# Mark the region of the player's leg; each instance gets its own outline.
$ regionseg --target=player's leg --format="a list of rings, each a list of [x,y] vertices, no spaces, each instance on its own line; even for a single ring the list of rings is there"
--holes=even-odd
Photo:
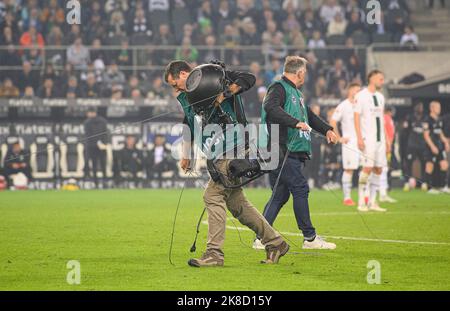
[[[237,189],[233,189],[228,197],[226,201],[228,208],[234,217],[239,220],[240,223],[248,227],[258,235],[261,239],[262,244],[270,248],[275,248],[280,246],[283,242],[283,240],[279,234],[275,231],[264,217],[252,204],[246,197],[241,188]]]
[[[327,242],[317,235],[311,220],[308,200],[309,194],[309,186],[307,180],[303,174],[305,163],[298,159],[288,158],[286,162],[286,169],[282,176],[282,180],[287,186],[293,197],[293,207],[298,227],[302,232],[304,237],[303,248],[306,249],[336,249],[336,244]]]
[[[362,168],[359,175],[358,184],[358,211],[368,211],[365,199],[368,188],[368,183],[370,175],[372,172],[375,162],[375,152],[373,144],[366,144],[366,148],[361,156]]]
[[[353,201],[351,197],[352,183],[354,170],[358,169],[359,165],[359,154],[356,152],[357,146],[352,146],[342,145],[342,165],[344,169],[342,176],[342,185],[344,196],[344,205],[349,206],[353,206],[357,204]]]
[[[289,190],[287,186],[283,181],[281,177],[279,178],[278,185],[275,184],[281,171],[277,170],[269,173],[269,179],[272,190],[275,191],[267,203],[264,209],[263,215],[271,226],[274,222],[279,212],[284,205],[289,199],[290,194]],[[277,185],[276,189],[273,188]],[[286,169],[284,167],[283,171]]]
[[[430,191],[432,190],[433,182],[432,183],[433,178],[434,164],[432,161],[427,161],[425,165],[425,187],[421,188],[424,189],[429,189],[429,193],[432,194],[436,192],[434,189],[434,191]]]
[[[448,162],[445,158],[440,161],[440,176],[441,180],[440,183],[441,191],[445,192],[449,192],[448,186],[447,183],[447,175],[449,166]],[[445,151],[443,151],[443,155],[445,155]]]
[[[407,154],[404,160],[405,160],[403,175],[404,175],[404,186],[403,190],[405,191],[409,191],[410,189],[410,179],[412,175],[412,167],[415,156],[411,149],[409,147],[407,150]]]
[[[388,195],[389,183],[389,168],[386,166],[382,168],[382,172],[380,178],[380,202],[392,203],[396,203],[398,201]]]
[[[348,169],[343,171],[342,178],[342,185],[344,197],[344,205],[349,206],[354,206],[355,204],[351,197],[352,184],[353,174],[354,170],[348,170]]]
[[[225,237],[226,221],[226,203],[225,199],[228,191],[220,184],[211,180],[210,180],[205,190],[203,197],[204,203],[207,211],[208,219],[207,217],[208,226],[207,249],[200,258],[189,259],[188,264],[195,267],[210,266],[222,266],[224,262],[224,255],[222,249]]]

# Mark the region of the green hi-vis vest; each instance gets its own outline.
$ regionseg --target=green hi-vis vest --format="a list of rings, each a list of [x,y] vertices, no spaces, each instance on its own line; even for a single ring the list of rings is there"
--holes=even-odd
[[[208,111],[205,111],[205,115],[207,120],[207,124],[201,124],[201,118],[195,114],[193,107],[189,103],[185,92],[183,92],[178,95],[177,99],[181,105],[187,120],[191,132],[192,138],[196,142],[201,142],[202,145],[201,150],[206,154],[211,151],[212,159],[217,157],[218,148],[215,147],[220,143],[222,143],[222,154],[235,149],[236,146],[243,144],[244,140],[239,126],[236,128],[236,132],[228,132],[227,129],[222,129],[222,135],[216,136],[216,132],[206,133],[202,129],[209,124],[219,124],[220,122],[217,108],[212,108]],[[240,123],[245,126],[246,122],[241,98],[238,94],[233,97],[226,99],[221,103],[221,107],[224,112],[228,114],[232,121],[232,126]],[[235,112],[234,107],[236,103],[236,109],[240,109],[243,116],[243,120],[239,120]],[[200,133],[195,131],[194,129],[202,131]]]
[[[284,111],[300,121],[308,124],[308,115],[306,106],[303,101],[303,95],[299,90],[283,80],[281,79],[274,82],[271,86],[276,83],[282,85],[285,90],[286,96],[285,95]],[[311,153],[311,138],[310,133],[299,129],[288,128],[287,147],[290,152],[306,152],[309,156]],[[269,135],[267,124],[267,115],[264,108],[262,108],[261,122],[265,127],[265,131],[260,131],[259,140],[259,146],[267,148],[268,146]]]

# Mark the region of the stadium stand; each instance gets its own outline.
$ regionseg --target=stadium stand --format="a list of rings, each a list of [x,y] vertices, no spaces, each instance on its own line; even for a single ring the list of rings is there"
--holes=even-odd
[[[175,141],[166,128],[180,121],[180,114],[171,90],[162,82],[162,70],[169,61],[176,58],[185,59],[195,65],[221,58],[230,67],[249,70],[257,76],[256,87],[245,96],[249,117],[257,118],[260,114],[261,97],[258,92],[267,88],[273,80],[280,76],[283,58],[289,54],[301,54],[309,60],[309,77],[304,92],[309,102],[332,106],[338,102],[346,85],[352,82],[364,83],[366,68],[370,61],[367,56],[373,44],[389,45],[379,48],[386,51],[399,44],[408,29],[414,29],[419,40],[429,40],[431,34],[429,30],[434,25],[419,8],[421,1],[390,0],[382,1],[382,22],[376,26],[366,23],[367,1],[311,0],[307,1],[289,0],[107,0],[103,1],[79,0],[82,8],[81,24],[69,25],[66,20],[65,0],[0,0],[0,125],[4,130],[0,131],[1,157],[5,155],[10,137],[19,137],[24,147],[32,154],[31,163],[33,177],[37,180],[51,180],[84,179],[86,170],[84,140],[82,125],[88,105],[98,106],[98,113],[107,118],[111,128],[124,127],[131,132],[113,133],[105,153],[108,179],[113,179],[117,155],[123,147],[116,144],[128,134],[138,137],[138,149],[143,152],[150,148],[154,135],[165,134],[168,146]],[[166,121],[162,128],[155,128],[144,122],[136,127],[134,123],[166,111],[174,113],[158,121]],[[445,14],[433,12],[437,23],[445,26],[448,20]],[[41,135],[34,124],[40,122],[50,129],[50,134]],[[143,166],[139,176],[142,180],[148,177],[148,170]],[[121,178],[128,175],[120,171]]]

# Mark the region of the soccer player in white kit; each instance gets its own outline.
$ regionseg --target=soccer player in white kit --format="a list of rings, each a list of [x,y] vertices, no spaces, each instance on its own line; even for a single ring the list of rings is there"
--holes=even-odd
[[[359,168],[360,158],[358,150],[357,137],[355,129],[354,120],[355,96],[360,90],[361,86],[357,83],[351,83],[347,89],[347,98],[337,106],[333,115],[330,123],[339,139],[339,141],[342,145],[342,162],[344,171],[342,177],[342,185],[344,196],[343,204],[347,206],[352,206],[356,205],[351,196],[352,182],[353,172]],[[338,121],[341,125],[342,134],[341,136],[337,125]]]
[[[390,150],[390,146],[387,146],[388,142],[385,137],[384,114],[385,99],[383,95],[380,91],[384,84],[384,74],[378,70],[372,70],[368,76],[368,86],[356,95],[356,102],[354,112],[354,121],[358,147],[362,154],[362,169],[360,173],[358,191],[359,196],[358,201],[358,210],[362,212],[369,211],[376,211],[383,212],[387,210],[379,207],[376,201],[377,192],[379,188],[381,175],[383,167],[387,166],[387,150]],[[364,198],[369,176],[372,172],[368,205],[367,207]]]

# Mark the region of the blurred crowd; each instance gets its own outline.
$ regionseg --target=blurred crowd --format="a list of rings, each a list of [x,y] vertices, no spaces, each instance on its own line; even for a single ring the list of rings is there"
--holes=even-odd
[[[382,0],[381,24],[367,24],[367,1],[347,0],[261,0],[107,0],[103,1],[81,0],[81,23],[70,25],[66,20],[65,0],[0,0],[0,61],[1,73],[0,98],[74,98],[79,97],[102,98],[160,98],[170,95],[161,78],[161,68],[173,59],[183,59],[195,64],[221,58],[227,65],[249,68],[257,77],[257,84],[250,99],[255,105],[267,86],[281,74],[283,58],[289,54],[301,54],[310,61],[309,78],[305,88],[306,97],[340,97],[350,81],[364,82],[365,54],[364,49],[357,49],[373,42],[395,42],[411,46],[418,45],[418,39],[410,23],[410,10],[405,0]]]

